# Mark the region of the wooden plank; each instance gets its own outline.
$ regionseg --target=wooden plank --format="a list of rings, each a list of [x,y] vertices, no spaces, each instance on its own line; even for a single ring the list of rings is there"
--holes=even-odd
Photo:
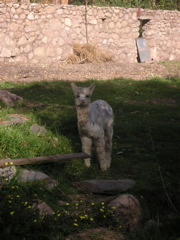
[[[150,58],[148,47],[145,39],[141,37],[137,39],[136,38],[137,47],[139,56],[140,62],[144,62],[151,59]]]
[[[79,159],[83,159],[91,157],[85,153],[72,153],[70,154],[65,154],[53,155],[47,156],[31,157],[27,158],[11,159],[0,159],[0,166],[1,168],[9,166],[19,165],[36,164],[40,164],[52,162],[58,162],[68,160]]]

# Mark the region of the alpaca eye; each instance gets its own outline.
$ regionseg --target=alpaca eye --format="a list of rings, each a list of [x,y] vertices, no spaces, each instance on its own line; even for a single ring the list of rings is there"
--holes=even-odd
[[[79,96],[81,95],[76,95],[77,98],[81,97]]]
[[[87,98],[91,97],[89,96],[91,95],[86,95]]]

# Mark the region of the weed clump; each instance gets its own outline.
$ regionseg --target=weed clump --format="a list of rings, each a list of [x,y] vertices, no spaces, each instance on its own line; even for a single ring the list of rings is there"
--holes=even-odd
[[[24,186],[16,184],[17,185],[10,185],[6,188],[1,190],[1,194],[2,198],[0,200],[1,209],[0,210],[0,227],[1,235],[4,239],[8,239],[9,236],[17,237],[17,239],[21,239],[26,236],[28,239],[32,239],[35,233],[37,239],[40,237],[44,237],[43,239],[50,239],[46,237],[50,235],[53,239],[61,234],[62,239],[70,234],[76,233],[85,229],[101,227],[114,229],[123,231],[123,221],[116,218],[114,212],[114,208],[108,205],[103,202],[98,203],[82,201],[75,202],[69,203],[68,201],[65,205],[61,206],[51,214],[45,213],[41,215],[37,208],[34,208],[34,205],[38,204],[39,200],[38,199],[39,197],[37,193],[30,191],[31,185],[29,190],[25,192]]]

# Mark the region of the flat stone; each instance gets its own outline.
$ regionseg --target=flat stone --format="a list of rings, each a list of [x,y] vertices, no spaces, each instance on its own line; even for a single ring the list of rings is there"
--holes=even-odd
[[[34,55],[38,57],[45,57],[46,55],[46,51],[45,47],[38,47],[34,49]]]
[[[135,185],[135,181],[130,179],[123,179],[119,180],[88,180],[74,183],[73,185],[80,191],[85,191],[94,193],[99,194],[104,194],[111,195],[126,191],[127,190],[131,188]]]
[[[56,10],[55,6],[48,6],[44,9],[45,11],[45,12],[49,14],[55,12]]]
[[[18,46],[23,45],[24,45],[28,42],[26,38],[27,37],[22,36],[19,40],[18,42]]]
[[[6,12],[6,8],[0,8],[0,13],[1,13],[5,14]]]
[[[46,44],[48,42],[48,38],[45,36],[44,38],[43,36],[42,42]]]
[[[31,25],[24,28],[25,32],[30,33],[28,32],[33,32],[38,31],[38,26],[34,24],[35,25]]]
[[[110,22],[108,26],[110,27],[108,28],[112,28],[111,29],[115,27],[115,26],[114,22]]]
[[[22,62],[20,63],[24,62],[22,63],[27,63],[27,57],[23,55],[20,55],[16,57],[15,60],[17,62]]]
[[[49,189],[53,188],[57,186],[58,182],[57,180],[53,179],[46,174],[42,172],[38,171],[29,170],[23,169],[20,175],[19,181],[22,182],[26,182],[39,181],[37,180],[42,181],[43,185],[47,188]]]
[[[41,180],[45,180],[49,179],[49,176],[39,171],[28,170],[24,169],[25,170],[22,170],[20,178],[20,181],[23,182],[29,181],[32,182],[30,181]]]
[[[22,14],[24,13],[20,14],[20,19],[25,19],[26,18],[26,14]]]
[[[75,239],[84,240],[112,240],[123,240],[125,239],[123,235],[117,232],[104,228],[93,228],[95,229],[90,229],[84,230],[79,233],[73,235],[69,235],[65,240],[77,240]]]
[[[62,25],[59,19],[51,19],[50,22],[50,29],[55,30],[57,30],[61,28],[62,26]]]
[[[12,51],[11,56],[15,57],[16,56],[20,54],[20,49],[18,48],[13,48]]]
[[[48,57],[52,57],[55,56],[55,51],[53,47],[49,47],[49,45],[46,50],[47,54]]]
[[[0,125],[5,126],[12,126],[13,125],[11,121],[9,120],[0,120]]]
[[[26,53],[32,50],[32,46],[30,45],[26,45],[23,50],[25,53]]]
[[[27,17],[29,20],[34,20],[34,16],[33,12],[30,12]]]
[[[5,22],[1,23],[0,24],[0,28],[7,28],[8,24],[7,26],[7,23],[3,23]]]
[[[25,9],[24,10],[28,9],[28,5],[26,4],[25,4],[24,0],[22,6],[21,4],[21,9]],[[22,1],[21,2],[22,4]]]
[[[97,24],[97,19],[93,19],[89,21],[89,24],[93,24],[93,25]]]
[[[11,50],[10,50],[6,48],[2,48],[2,50],[0,56],[1,57],[7,57],[7,58],[11,56]]]
[[[28,116],[23,114],[9,114],[8,113],[7,118],[12,118],[10,119],[16,118],[17,118],[17,117],[22,119],[26,121],[31,119],[32,118]]]
[[[65,25],[70,27],[71,25],[71,19],[69,18],[65,18]]]
[[[10,120],[0,120],[0,125],[6,126],[10,126],[20,124],[26,123],[24,122],[26,121],[20,118],[16,117],[17,118],[14,118]]]

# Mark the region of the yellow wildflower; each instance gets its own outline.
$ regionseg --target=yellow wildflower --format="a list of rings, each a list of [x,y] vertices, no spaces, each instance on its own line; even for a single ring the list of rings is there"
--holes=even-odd
[[[112,206],[111,209],[116,209],[116,207]]]

